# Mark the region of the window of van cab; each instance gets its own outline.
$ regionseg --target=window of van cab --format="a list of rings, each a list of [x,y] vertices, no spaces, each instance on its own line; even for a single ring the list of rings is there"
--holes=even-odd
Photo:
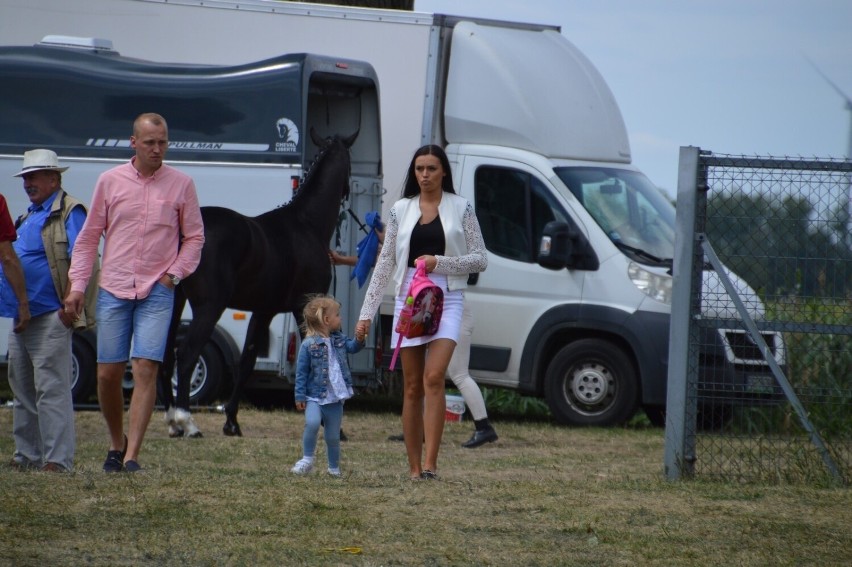
[[[510,168],[484,166],[475,172],[474,206],[488,252],[507,258],[533,264],[537,258],[537,251],[544,227],[549,222],[555,220],[567,221],[567,217],[539,179],[528,173]]]

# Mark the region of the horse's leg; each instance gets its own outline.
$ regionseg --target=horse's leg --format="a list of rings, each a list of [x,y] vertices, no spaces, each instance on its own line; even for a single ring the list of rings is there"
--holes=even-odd
[[[203,347],[210,338],[216,323],[225,309],[205,306],[193,306],[193,317],[188,327],[184,339],[177,349],[177,363],[178,379],[176,408],[173,414],[173,420],[178,428],[183,429],[186,436],[196,438],[203,436],[194,421],[189,410],[189,394],[191,378]]]
[[[254,312],[251,317],[248,325],[246,337],[239,364],[239,375],[235,381],[231,397],[225,407],[226,421],[223,427],[223,433],[228,436],[242,436],[241,429],[237,420],[238,409],[244,387],[252,373],[258,356],[258,343],[263,340],[268,342],[269,332],[268,328],[274,314],[268,313]]]
[[[164,406],[165,412],[164,419],[168,425],[170,438],[183,436],[184,431],[174,420],[175,408],[175,401],[173,393],[171,380],[175,365],[175,341],[182,313],[186,302],[186,298],[180,287],[175,289],[173,311],[166,342],[166,347],[163,361],[160,367],[158,377],[159,393],[160,399]]]

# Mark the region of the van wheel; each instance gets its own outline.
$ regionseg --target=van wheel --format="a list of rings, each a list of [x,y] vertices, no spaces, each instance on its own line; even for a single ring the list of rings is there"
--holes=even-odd
[[[72,398],[74,404],[83,404],[88,402],[94,390],[97,378],[96,358],[93,350],[87,341],[76,333],[72,333],[72,372],[71,376],[72,390]]]
[[[557,421],[563,424],[583,426],[608,426],[622,424],[632,417],[637,406],[638,390],[636,373],[629,359],[621,349],[608,342],[597,339],[585,339],[576,341],[562,348],[553,359],[547,370],[545,388],[546,401]]]
[[[208,341],[203,348],[191,375],[190,388],[190,405],[209,405],[219,399],[220,393],[225,380],[225,368],[222,355],[214,344]],[[177,397],[177,368],[176,365],[171,379],[173,396]]]

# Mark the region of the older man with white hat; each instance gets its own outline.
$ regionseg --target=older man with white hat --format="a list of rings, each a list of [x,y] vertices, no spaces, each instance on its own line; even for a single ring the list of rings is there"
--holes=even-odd
[[[22,265],[31,318],[26,329],[11,332],[9,339],[9,382],[15,396],[13,408],[13,435],[16,447],[11,466],[20,469],[39,469],[55,473],[72,469],[75,450],[74,416],[71,389],[71,345],[73,327],[89,325],[85,311],[79,316],[65,309],[62,302],[68,289],[68,271],[75,241],[86,219],[85,205],[62,190],[62,174],[68,167],[60,167],[56,153],[45,148],[25,152],[22,170],[14,175],[23,179],[23,187],[32,203],[16,223],[17,237],[13,247]],[[8,291],[7,275],[0,283],[0,316],[15,317],[21,302]]]

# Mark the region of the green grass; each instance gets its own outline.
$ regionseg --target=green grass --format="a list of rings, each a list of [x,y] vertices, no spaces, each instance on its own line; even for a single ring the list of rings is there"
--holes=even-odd
[[[703,481],[669,483],[662,478],[663,430],[651,428],[575,429],[556,426],[548,421],[495,420],[500,441],[473,451],[458,447],[473,430],[470,421],[447,425],[439,464],[441,481],[409,482],[403,445],[385,439],[400,429],[398,414],[352,403],[343,422],[350,441],[343,444],[343,480],[319,474],[295,478],[288,470],[299,457],[303,415],[295,412],[243,410],[240,415],[245,438],[222,437],[223,415],[200,412],[195,416],[206,436],[199,440],[168,439],[160,414],[155,415],[139,460],[147,470],[141,475],[106,475],[100,471],[106,448],[103,422],[98,412],[77,412],[77,468],[72,474],[18,473],[0,463],[0,565],[359,565],[847,565],[852,559],[852,495],[848,489],[789,484],[731,484]],[[0,409],[0,429],[11,432],[11,411]],[[0,450],[10,457],[13,447],[9,433],[0,437]],[[319,442],[318,467],[324,471],[324,444]]]

